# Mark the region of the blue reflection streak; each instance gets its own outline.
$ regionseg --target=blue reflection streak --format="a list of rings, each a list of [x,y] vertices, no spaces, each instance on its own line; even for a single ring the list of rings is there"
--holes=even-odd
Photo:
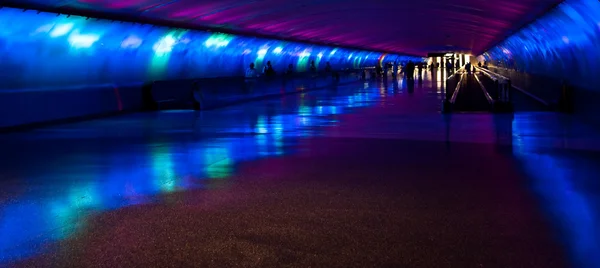
[[[576,267],[588,268],[600,267],[600,218],[598,214],[599,209],[597,205],[599,200],[594,199],[593,189],[589,189],[577,187],[576,183],[585,183],[596,176],[598,170],[593,170],[595,164],[573,156],[552,152],[540,152],[540,148],[534,138],[525,139],[525,133],[536,131],[527,122],[528,120],[517,115],[513,123],[513,143],[515,155],[531,179],[530,183],[533,191],[537,194],[542,208],[549,216],[559,233],[560,237]]]
[[[319,134],[318,126],[327,126],[335,123],[327,116],[353,112],[352,108],[369,106],[375,104],[375,100],[382,98],[377,89],[362,89],[349,94],[341,94],[331,101],[331,105],[305,104],[291,114],[280,114],[268,116],[263,113],[256,117],[253,127],[240,128],[240,124],[236,124],[223,132],[243,132],[251,135],[233,138],[219,138],[181,144],[159,140],[139,151],[128,151],[101,157],[100,168],[83,168],[79,165],[88,163],[94,159],[69,159],[68,155],[58,164],[71,167],[81,168],[80,177],[59,179],[69,181],[53,186],[56,190],[42,195],[34,191],[19,196],[9,203],[0,207],[0,262],[22,259],[40,253],[39,244],[47,243],[67,238],[85,225],[85,220],[91,213],[117,209],[128,206],[153,202],[159,195],[190,189],[201,189],[210,188],[211,181],[226,179],[235,173],[237,163],[269,157],[276,157],[296,153],[293,144],[300,138]],[[38,179],[47,172],[53,176],[62,176],[55,166],[48,166],[49,171],[43,170],[43,175],[34,174]],[[54,177],[48,181],[57,181]]]
[[[600,82],[600,76],[594,74],[600,69],[600,2],[596,0],[566,0],[544,16],[508,38],[499,45],[488,50],[483,55],[486,59],[496,65],[519,70],[528,73],[564,79],[574,85],[579,85],[585,88],[594,89]]]
[[[0,89],[34,89],[73,86],[87,86],[103,84],[126,84],[157,80],[170,80],[190,78],[243,76],[245,69],[253,62],[260,71],[269,60],[277,72],[283,73],[291,63],[297,71],[306,71],[308,64],[313,60],[319,70],[323,70],[327,61],[335,69],[358,68],[376,65],[382,53],[313,45],[209,32],[175,29],[128,23],[123,23],[46,13],[37,14],[35,10],[24,11],[19,9],[1,8],[0,13],[0,76]],[[386,60],[419,61],[423,58],[399,55],[387,55]]]

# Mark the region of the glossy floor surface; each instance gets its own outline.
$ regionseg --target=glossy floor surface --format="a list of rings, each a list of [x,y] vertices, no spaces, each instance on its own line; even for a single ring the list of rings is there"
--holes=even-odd
[[[512,115],[493,115],[485,113],[441,115],[438,110],[444,93],[442,76],[427,74],[422,82],[411,85],[404,80],[352,84],[329,90],[317,91],[206,112],[179,111],[129,115],[0,136],[2,151],[0,178],[0,267],[459,267],[600,267],[599,223],[600,209],[598,174],[600,170],[598,132],[569,117],[545,112],[525,112]]]

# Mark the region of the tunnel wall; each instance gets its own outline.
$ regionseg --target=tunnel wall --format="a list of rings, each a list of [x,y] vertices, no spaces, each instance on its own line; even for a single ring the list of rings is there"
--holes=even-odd
[[[310,62],[314,61],[318,70],[323,70],[326,62],[330,62],[333,69],[349,69],[375,65],[382,61],[421,60],[413,57],[314,45],[217,33],[168,28],[149,25],[104,20],[8,8],[1,8],[0,13],[0,95],[0,127],[33,122],[111,112],[138,108],[139,102],[139,85],[151,81],[172,81],[186,79],[242,77],[249,63],[255,63],[259,71],[270,60],[277,72],[281,73],[292,63],[295,73],[308,71]]]
[[[596,115],[600,110],[597,101],[600,97],[600,30],[600,2],[596,0],[567,0],[542,17],[483,54],[483,58],[493,65],[497,71],[511,77],[514,84],[550,103],[556,103],[561,95],[562,83],[574,87],[575,113],[600,122]]]

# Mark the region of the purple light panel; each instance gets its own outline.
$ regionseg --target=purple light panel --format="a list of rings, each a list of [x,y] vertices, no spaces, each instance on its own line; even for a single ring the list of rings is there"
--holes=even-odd
[[[384,0],[373,2],[354,0],[288,1],[273,0],[253,1],[225,0],[216,1],[196,0],[14,0],[9,2],[23,6],[29,5],[60,10],[77,10],[126,15],[132,18],[149,18],[202,27],[212,27],[224,29],[233,29],[249,34],[257,34],[357,47],[367,49],[424,56],[427,52],[453,50],[470,51],[477,55],[504,38],[519,27],[529,22],[561,0],[516,0],[494,1],[468,0],[421,0],[417,1],[397,0]]]

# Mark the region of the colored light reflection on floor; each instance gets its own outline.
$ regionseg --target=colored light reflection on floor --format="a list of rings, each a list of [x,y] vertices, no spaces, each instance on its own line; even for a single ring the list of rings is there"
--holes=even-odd
[[[52,237],[50,238],[58,240],[66,238],[75,231],[75,227],[78,220],[79,214],[83,214],[81,210],[77,207],[70,203],[65,201],[56,201],[51,203],[48,217],[51,221],[49,225],[54,226],[54,231],[48,234]]]
[[[333,99],[323,103],[315,102],[314,92],[297,95],[299,105],[294,107],[289,114],[270,114],[265,111],[258,112],[252,124],[235,124],[224,130],[249,134],[245,137],[205,139],[200,142],[172,143],[163,139],[155,140],[147,147],[141,148],[133,147],[108,155],[85,152],[82,157],[65,156],[52,165],[31,175],[37,179],[47,173],[61,176],[58,166],[67,168],[73,166],[81,169],[76,178],[48,178],[48,181],[56,181],[55,190],[42,197],[35,192],[20,194],[13,203],[0,207],[0,261],[19,259],[39,253],[39,249],[28,247],[28,243],[35,244],[46,243],[67,238],[86,224],[86,219],[95,213],[151,202],[158,196],[194,188],[205,188],[213,180],[226,180],[236,173],[235,167],[238,162],[295,153],[292,145],[300,138],[319,135],[315,127],[331,125],[337,123],[328,116],[354,112],[354,108],[375,105],[374,100],[380,99],[379,89],[363,89],[362,84],[350,91],[340,91]],[[167,112],[168,115],[179,114],[183,116],[188,113]]]
[[[174,172],[174,164],[171,157],[172,157],[167,146],[162,146],[158,147],[154,147],[152,150],[152,155],[154,178],[156,185],[162,192],[171,192],[175,191],[176,183],[176,176]]]
[[[233,174],[233,162],[231,158],[229,149],[222,147],[217,147],[215,148],[207,148],[204,154],[205,168],[205,172],[208,178],[217,179],[227,178]]]
[[[82,152],[58,157],[46,167],[38,164],[31,174],[21,175],[27,183],[53,182],[46,190],[36,193],[36,187],[23,186],[28,191],[18,191],[7,199],[1,199],[0,220],[0,261],[24,258],[39,253],[39,249],[28,245],[38,245],[67,238],[86,224],[91,214],[153,201],[174,192],[195,188],[208,189],[211,182],[227,182],[236,172],[236,165],[242,162],[295,153],[297,143],[306,141],[301,137],[318,136],[327,131],[317,127],[331,122],[331,117],[341,114],[347,124],[337,125],[331,132],[346,130],[363,135],[374,130],[382,133],[373,133],[387,139],[429,139],[435,143],[442,143],[441,135],[430,138],[420,136],[441,130],[439,114],[433,113],[431,122],[419,113],[414,119],[418,124],[396,120],[410,117],[403,112],[409,111],[403,105],[416,100],[424,91],[399,99],[395,108],[383,108],[377,104],[394,99],[388,94],[381,94],[381,82],[369,82],[355,85],[352,91],[332,96],[332,92],[321,92],[324,98],[315,97],[315,91],[285,99],[292,104],[273,113],[272,106],[253,104],[242,108],[236,114],[235,109],[216,112],[217,117],[205,134],[228,134],[224,137],[195,139],[188,136],[176,136],[171,139],[153,140],[144,146],[118,147],[118,152]],[[582,264],[574,267],[600,267],[598,239],[598,209],[594,191],[598,189],[595,182],[596,175],[600,171],[595,162],[583,157],[573,157],[577,152],[555,153],[556,142],[564,142],[564,126],[542,127],[536,119],[540,114],[526,115],[516,114],[514,118],[488,115],[455,115],[455,120],[462,117],[456,136],[470,136],[459,142],[474,142],[468,138],[478,136],[488,142],[484,147],[494,144],[493,129],[504,150],[512,147],[511,153],[501,152],[496,160],[509,159],[519,164],[528,175],[527,181],[551,220],[557,224],[560,236],[572,258]],[[369,107],[367,112],[356,116],[348,115],[358,107]],[[128,124],[106,124],[102,125],[128,125],[138,120],[134,118],[125,119]],[[223,120],[219,117],[232,114],[233,120]],[[189,113],[164,113],[170,115],[184,116]],[[361,121],[367,121],[383,121],[371,125]],[[412,128],[404,132],[405,122]],[[73,178],[64,178],[65,174],[72,174]],[[359,130],[346,129],[350,125]],[[268,103],[284,103],[279,100]],[[417,130],[416,134],[408,133]]]
[[[595,176],[589,176],[590,168],[598,173],[600,170],[590,159],[580,158],[573,159],[573,155],[568,156],[550,151],[540,151],[536,138],[532,137],[539,127],[529,123],[527,116],[516,115],[512,125],[512,141],[514,154],[517,160],[531,178],[530,183],[533,190],[542,204],[541,206],[557,228],[560,238],[576,264],[574,267],[600,267],[600,233],[598,229],[600,221],[600,208],[594,206],[598,201],[590,199],[590,192],[595,190],[582,188],[582,184],[590,183],[590,180],[596,180]],[[581,173],[576,170],[587,170]]]
[[[149,147],[125,149],[121,152],[105,155],[86,154],[90,158],[78,164],[99,161],[98,165],[90,168],[83,166],[80,177],[83,182],[70,184],[54,177],[47,180],[59,182],[54,188],[61,189],[42,197],[33,192],[18,196],[13,204],[0,207],[0,237],[8,239],[0,239],[0,260],[20,259],[40,252],[24,245],[30,243],[50,242],[67,238],[86,223],[86,219],[93,213],[151,202],[158,196],[194,188],[204,188],[214,180],[224,181],[236,173],[236,164],[261,158],[287,155],[296,152],[291,144],[304,137],[321,135],[317,127],[335,125],[334,115],[353,113],[355,108],[375,106],[379,100],[389,95],[380,95],[380,87],[356,84],[351,91],[341,91],[335,94],[323,92],[329,100],[323,102],[314,96],[315,92],[306,93],[292,98],[299,103],[283,114],[272,114],[266,109],[257,111],[249,122],[236,121],[219,131],[225,133],[244,133],[243,137],[206,139],[196,141],[171,143],[166,140],[157,140]],[[68,167],[82,158],[78,157],[57,164]],[[57,168],[50,167],[39,172],[61,174]],[[186,113],[164,113],[170,115],[185,116]]]

